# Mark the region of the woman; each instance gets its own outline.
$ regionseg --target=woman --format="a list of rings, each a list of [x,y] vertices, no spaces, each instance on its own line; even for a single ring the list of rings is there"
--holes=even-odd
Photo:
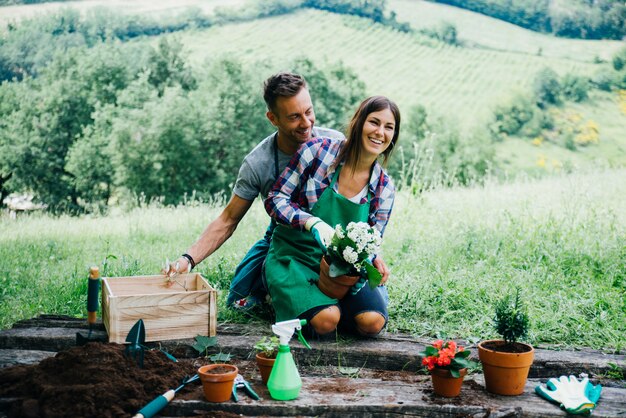
[[[301,146],[279,178],[265,201],[266,210],[279,224],[274,233],[265,266],[265,278],[278,321],[296,318],[306,319],[318,335],[332,333],[338,326],[342,330],[372,337],[381,332],[387,321],[386,303],[380,291],[366,286],[338,301],[323,294],[315,284],[319,277],[319,265],[324,252],[318,243],[328,246],[336,224],[346,226],[350,222],[368,222],[383,234],[392,209],[395,190],[391,181],[379,162],[379,156],[386,163],[398,139],[400,128],[400,113],[396,104],[381,95],[363,100],[350,122],[345,142],[327,138],[316,138]]]

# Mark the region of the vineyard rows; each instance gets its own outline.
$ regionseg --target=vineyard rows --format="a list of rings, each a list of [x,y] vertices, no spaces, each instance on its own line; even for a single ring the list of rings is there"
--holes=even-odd
[[[401,33],[380,25],[372,25],[367,20],[312,10],[307,10],[288,15],[172,35],[180,38],[195,64],[201,64],[208,58],[223,56],[238,58],[248,62],[271,60],[274,68],[286,67],[289,62],[299,56],[306,56],[316,61],[336,62],[340,60],[355,71],[366,84],[369,93],[389,95],[404,109],[417,104],[423,104],[432,112],[449,117],[453,116],[464,126],[472,126],[477,123],[483,123],[494,105],[517,89],[528,89],[536,72],[544,66],[549,66],[562,75],[568,72],[591,75],[599,65],[564,59],[482,49],[464,48],[444,44],[418,34]]]

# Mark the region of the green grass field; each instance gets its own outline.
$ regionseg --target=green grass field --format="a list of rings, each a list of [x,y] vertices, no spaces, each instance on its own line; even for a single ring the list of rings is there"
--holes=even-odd
[[[392,271],[389,287],[391,300],[389,330],[405,331],[417,336],[447,336],[474,340],[495,336],[490,325],[494,300],[517,286],[521,287],[533,324],[530,341],[536,344],[565,347],[586,346],[610,350],[624,350],[626,342],[626,215],[626,170],[608,170],[592,174],[576,174],[539,180],[520,180],[507,184],[492,183],[480,188],[435,190],[418,196],[400,192],[384,241],[384,256]],[[174,208],[145,208],[100,218],[86,217],[80,218],[37,216],[11,220],[5,215],[0,220],[0,328],[8,327],[15,321],[42,313],[84,315],[87,273],[90,265],[99,265],[105,276],[156,274],[165,258],[177,257],[218,213],[218,203],[213,206],[199,205]],[[199,270],[220,292],[219,320],[240,321],[245,319],[225,309],[223,304],[234,268],[251,244],[262,235],[268,219],[259,203],[255,204],[234,235],[221,249],[199,266]]]

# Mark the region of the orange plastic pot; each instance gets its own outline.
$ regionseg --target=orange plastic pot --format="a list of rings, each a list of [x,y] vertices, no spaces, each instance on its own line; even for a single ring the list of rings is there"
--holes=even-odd
[[[516,343],[517,345],[526,349],[527,351],[516,353],[502,352],[497,349],[505,345],[504,340],[489,340],[479,343],[478,348],[479,358],[482,364],[486,388],[491,393],[503,395],[518,395],[523,393],[531,365],[534,359],[534,348],[528,344]],[[485,345],[493,345],[493,348],[486,348]]]
[[[229,400],[231,396],[235,379],[238,373],[238,369],[236,366],[228,364],[212,364],[200,367],[198,371],[203,387],[205,398],[210,402],[224,402]]]
[[[357,283],[359,276],[342,275],[337,277],[330,277],[329,272],[329,265],[325,259],[325,257],[323,257],[320,263],[320,277],[317,284],[322,293],[332,298],[341,299],[345,296],[352,286]]]
[[[460,393],[464,377],[468,373],[466,368],[459,370],[460,377],[453,377],[450,371],[445,369],[436,368],[430,371],[433,387],[435,394],[445,397],[457,397]]]
[[[261,379],[262,377],[263,384],[267,385],[267,382],[271,373],[273,367],[276,360],[275,358],[270,358],[266,357],[263,353],[256,354],[256,359],[257,365],[261,374]]]

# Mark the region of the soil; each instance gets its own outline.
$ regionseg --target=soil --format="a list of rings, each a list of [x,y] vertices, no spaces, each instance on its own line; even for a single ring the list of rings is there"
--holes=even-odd
[[[233,369],[228,367],[223,366],[219,366],[207,370],[203,373],[210,374],[224,374],[233,372]]]
[[[37,365],[21,366],[0,369],[0,398],[17,398],[8,413],[9,417],[110,417],[131,416],[157,396],[169,390],[178,387],[184,378],[195,374],[200,364],[196,364],[196,360],[182,360],[176,363],[166,357],[160,350],[145,350],[144,355],[144,365],[143,369],[138,366],[137,361],[124,355],[124,346],[119,344],[89,343],[84,346],[71,348],[43,361]]]
[[[487,342],[483,342],[482,345],[484,348],[498,352],[513,353],[525,353],[531,350],[529,345],[522,343],[516,342],[508,344],[504,343],[504,341],[491,341]]]

